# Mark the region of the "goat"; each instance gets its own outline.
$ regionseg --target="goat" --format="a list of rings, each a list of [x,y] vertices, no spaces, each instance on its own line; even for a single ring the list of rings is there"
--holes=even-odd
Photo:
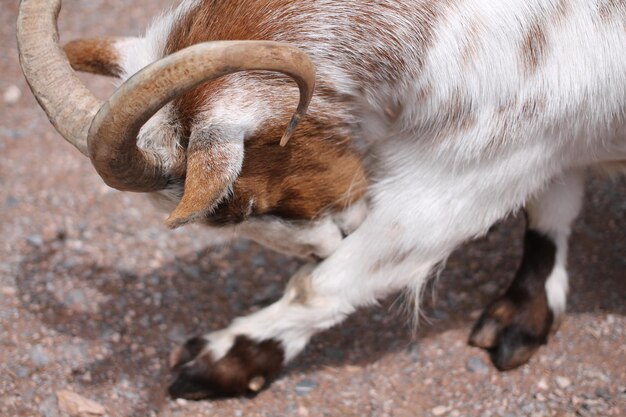
[[[192,339],[171,354],[174,381],[168,389],[173,397],[198,398],[238,395],[266,387],[285,364],[300,353],[314,334],[339,323],[358,308],[404,288],[418,294],[433,270],[461,243],[486,233],[492,224],[524,206],[528,220],[522,263],[509,290],[486,309],[470,335],[470,343],[491,350],[496,367],[507,370],[528,361],[565,312],[568,279],[566,268],[568,234],[581,206],[584,171],[589,167],[626,168],[626,49],[626,3],[613,0],[531,0],[520,2],[489,0],[392,0],[365,2],[349,0],[265,0],[215,1],[187,0],[155,21],[142,38],[101,38],[70,43],[65,49],[74,68],[116,76],[125,81],[106,104],[99,103],[77,80],[56,40],[55,20],[61,0],[21,0],[18,35],[22,67],[33,92],[59,132],[87,156],[107,184],[122,190],[147,192],[174,210],[167,222],[173,228],[193,221],[217,225],[239,224],[244,233],[275,248],[312,259],[292,277],[281,300],[220,330]],[[300,86],[300,105],[281,142],[294,138],[284,149],[275,145],[295,97],[284,73]]]

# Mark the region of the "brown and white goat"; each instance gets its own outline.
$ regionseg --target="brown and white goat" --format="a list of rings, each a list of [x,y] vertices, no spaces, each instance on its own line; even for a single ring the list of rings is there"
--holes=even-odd
[[[337,324],[355,310],[403,287],[419,292],[430,273],[460,243],[485,233],[494,222],[525,205],[529,217],[523,262],[508,292],[486,309],[471,335],[471,343],[492,350],[496,366],[504,370],[528,361],[565,309],[567,237],[582,197],[582,172],[586,167],[611,164],[622,170],[626,154],[626,3],[613,0],[531,0],[515,2],[496,0],[258,0],[218,1],[186,0],[156,21],[143,38],[81,40],[65,48],[75,68],[117,76],[127,80],[107,103],[99,103],[76,79],[56,41],[55,21],[61,0],[22,0],[18,28],[22,66],[33,91],[59,131],[89,158],[105,181],[117,189],[149,192],[175,209],[167,222],[174,227],[193,221],[222,225],[237,224],[247,234],[278,249],[325,259],[302,268],[291,280],[281,300],[249,316],[238,318],[226,329],[192,339],[171,356],[176,378],[170,389],[171,395],[192,398],[239,394],[260,389],[320,331]],[[299,83],[301,103],[283,139],[293,138],[285,148],[275,147],[295,99],[290,82],[280,72]],[[368,212],[363,221],[364,168],[369,173]],[[310,102],[309,111],[294,128]]]

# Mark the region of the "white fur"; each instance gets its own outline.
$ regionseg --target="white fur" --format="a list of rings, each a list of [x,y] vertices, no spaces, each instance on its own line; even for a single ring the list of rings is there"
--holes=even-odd
[[[559,186],[560,177],[567,185],[570,171],[606,161],[624,161],[626,154],[625,124],[626,82],[626,35],[623,19],[604,20],[599,14],[599,0],[567,0],[565,14],[557,18],[562,0],[466,0],[458,3],[427,0],[400,0],[412,6],[406,14],[392,13],[376,3],[320,0],[303,12],[295,1],[290,12],[280,15],[298,25],[298,33],[284,32],[277,40],[293,41],[310,54],[318,68],[319,78],[351,101],[346,106],[346,122],[352,123],[357,143],[371,165],[373,182],[369,194],[370,212],[362,225],[343,241],[321,239],[324,252],[333,253],[308,274],[306,304],[289,294],[265,309],[234,321],[227,330],[208,336],[212,352],[219,358],[226,352],[236,334],[244,334],[258,340],[273,338],[283,342],[287,361],[300,352],[312,335],[337,323],[359,307],[370,304],[389,293],[409,287],[419,291],[434,266],[440,264],[460,243],[485,233],[492,224],[534,198],[537,228],[554,234],[558,247],[557,264],[546,286],[551,308],[556,312],[564,311],[567,280],[565,265],[569,227],[579,208],[580,186]],[[250,95],[250,85],[245,77],[224,96],[223,105],[207,109],[206,119],[244,124],[247,131],[265,122],[272,107],[272,97],[261,97],[261,105],[243,106],[236,114],[230,104]],[[146,35],[145,50],[128,62],[128,73],[158,57],[158,50],[172,23],[191,2],[184,2],[182,8],[160,19]],[[523,49],[526,37],[538,21],[544,29],[545,45],[536,69],[525,68]],[[406,67],[387,77],[382,73],[364,73],[368,67],[359,61],[373,60],[382,49],[403,57]],[[432,6],[441,9],[433,28],[432,43],[423,51],[418,23],[427,18],[423,11]],[[350,29],[353,15],[377,16],[365,33],[384,21],[377,36],[364,36]],[[273,224],[268,237],[285,236],[281,224]],[[312,104],[311,111],[321,114],[328,110],[320,99]],[[160,127],[167,125],[165,110],[153,122]],[[472,52],[470,62],[464,62],[463,52],[469,42]],[[397,117],[389,118],[389,109],[398,109]],[[539,107],[528,115],[528,102]],[[251,234],[263,241],[253,225]],[[562,215],[567,203],[572,204],[567,215]],[[332,226],[326,234],[337,235]],[[144,146],[156,146],[145,139]],[[324,229],[312,228],[313,235]]]
[[[237,226],[236,230],[248,238],[279,252],[303,258],[326,258],[339,246],[343,239],[343,235],[349,234],[356,230],[364,220],[367,213],[367,206],[365,201],[359,201],[338,214],[328,215],[316,220],[305,222],[286,222],[276,218],[270,217],[253,218]]]
[[[261,217],[252,219],[241,224],[237,228],[243,235],[261,244],[271,248],[279,252],[304,258],[313,257],[326,258],[338,247],[342,240],[342,232],[329,216],[316,221],[292,223],[284,222],[279,219]]]
[[[558,317],[565,312],[568,289],[567,257],[568,241],[572,224],[581,210],[583,197],[583,184],[582,173],[577,171],[568,172],[552,181],[546,188],[528,202],[527,207],[530,228],[549,236],[554,242],[557,248],[555,263],[552,271],[545,284],[548,303],[553,313]]]

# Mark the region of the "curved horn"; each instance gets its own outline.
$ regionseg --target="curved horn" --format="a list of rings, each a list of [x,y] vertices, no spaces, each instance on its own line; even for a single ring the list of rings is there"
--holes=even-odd
[[[136,147],[136,137],[143,124],[162,107],[170,101],[205,82],[236,72],[258,70],[281,72],[293,78],[300,88],[300,102],[281,140],[281,145],[286,144],[307,109],[313,93],[315,82],[315,66],[304,52],[290,45],[271,41],[217,41],[194,45],[166,57],[148,66],[126,81],[103,106],[94,119],[88,138],[90,156],[96,169],[109,185],[119,189],[135,191],[149,191],[164,188],[166,178],[156,178],[154,174],[155,159]]]
[[[97,171],[108,185],[125,191],[156,191],[166,187],[169,180],[156,156],[138,148],[136,142],[139,130],[158,110],[170,101],[205,82],[234,72],[260,70],[281,72],[293,78],[300,88],[300,103],[281,140],[281,145],[285,145],[305,112],[312,97],[315,81],[315,67],[306,54],[293,46],[269,41],[221,41],[194,45],[153,63],[124,83],[104,105],[92,95],[76,77],[59,46],[56,23],[62,0],[21,0],[18,22],[18,42],[22,67],[31,89],[53,124],[64,137],[84,154],[88,154]]]
[[[62,136],[82,153],[88,157],[87,136],[89,127],[102,102],[91,94],[75,75],[58,43],[57,17],[61,7],[61,0],[22,0],[20,4],[17,25],[17,37],[20,61],[24,75],[34,95],[52,123]]]

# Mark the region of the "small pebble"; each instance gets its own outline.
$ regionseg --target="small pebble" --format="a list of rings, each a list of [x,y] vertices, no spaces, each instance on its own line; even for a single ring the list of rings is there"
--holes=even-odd
[[[50,396],[39,404],[39,410],[42,416],[43,417],[59,417],[59,412],[56,399],[54,396]]]
[[[96,402],[87,398],[83,397],[77,393],[65,390],[57,392],[58,405],[61,411],[72,417],[95,416],[101,416],[106,414],[106,410],[103,406]]]
[[[557,376],[555,379],[557,384],[561,389],[565,389],[571,385],[571,380],[565,377]]]
[[[471,311],[469,315],[470,319],[475,320],[476,320],[482,315],[482,311],[484,310],[478,309]]]
[[[300,395],[306,395],[309,393],[319,385],[314,381],[310,379],[304,379],[297,384],[295,388],[296,393]]]
[[[12,196],[10,196],[6,199],[4,204],[5,208],[10,209],[18,206],[19,205],[19,201],[16,197]]]
[[[9,286],[4,286],[0,288],[0,294],[7,296],[14,296],[17,294],[17,290],[15,287]]]
[[[448,413],[449,409],[448,407],[444,406],[438,406],[434,408],[431,411],[432,414],[437,417],[439,416],[443,416],[444,414]]]
[[[167,336],[170,341],[180,343],[184,342],[186,337],[186,330],[183,325],[177,324],[176,324],[168,331]]]
[[[41,346],[37,345],[32,348],[30,354],[31,360],[34,365],[38,367],[43,367],[49,364],[49,358],[47,354]]]
[[[5,91],[3,95],[4,102],[9,105],[13,105],[17,103],[20,99],[22,95],[22,93],[20,89],[15,85],[10,85]]]
[[[27,368],[20,366],[16,366],[14,370],[14,373],[16,377],[20,378],[24,378],[28,376],[29,375],[29,371]]]
[[[68,305],[74,307],[84,307],[87,303],[87,298],[83,291],[79,289],[70,290],[64,298],[64,302]]]
[[[601,398],[608,402],[608,400],[609,402],[612,398],[611,394],[609,390],[605,388],[597,388],[595,392],[596,396]]]
[[[41,235],[37,234],[32,234],[34,235],[29,235],[26,239],[28,243],[35,247],[39,247],[43,245],[43,239]]]
[[[415,343],[412,343],[408,349],[409,358],[414,362],[417,363],[420,359],[420,355],[421,349],[419,345]]]
[[[483,374],[488,372],[489,368],[480,358],[476,357],[472,357],[467,361],[466,368],[469,372]]]
[[[545,379],[543,378],[537,383],[539,389],[546,390],[549,388],[547,383]]]

